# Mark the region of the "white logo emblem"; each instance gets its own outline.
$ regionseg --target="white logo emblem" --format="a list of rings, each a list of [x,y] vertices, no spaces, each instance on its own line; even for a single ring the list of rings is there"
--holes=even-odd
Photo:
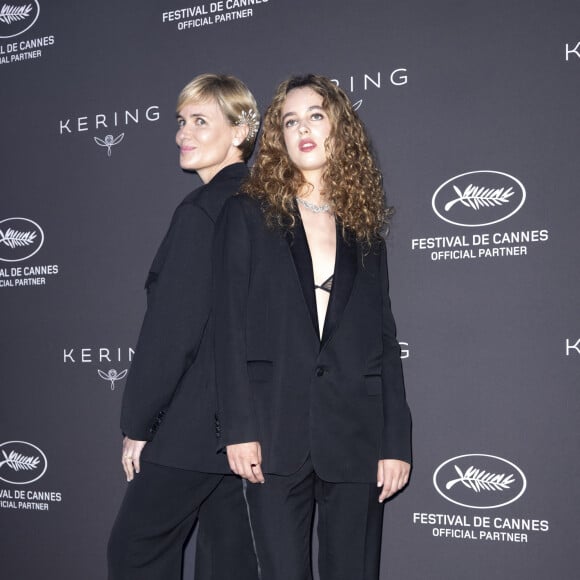
[[[503,458],[484,454],[469,454],[452,458],[441,464],[435,471],[433,477],[434,486],[438,493],[447,500],[455,504],[474,509],[489,509],[501,507],[514,502],[522,496],[525,491],[527,484],[524,473],[513,463]]]
[[[99,146],[107,148],[107,154],[110,158],[111,154],[111,148],[122,141],[124,137],[124,133],[122,133],[118,136],[113,138],[113,135],[106,135],[104,139],[101,139],[97,137],[94,137],[94,140]]]
[[[3,3],[0,9],[0,38],[9,38],[17,36],[23,33],[32,27],[35,23],[39,16],[40,8],[37,0],[22,2],[18,2],[18,0],[14,0],[10,3]]]
[[[11,441],[0,444],[0,480],[11,484],[22,485],[33,483],[41,478],[47,470],[47,460],[46,456],[41,449],[34,445],[23,441]]]
[[[16,262],[26,260],[38,252],[42,246],[44,241],[44,234],[38,223],[26,218],[15,217],[5,219],[0,221],[0,261],[11,262]]]
[[[432,206],[436,215],[443,220],[452,224],[467,227],[477,227],[491,225],[506,220],[519,211],[525,202],[526,192],[522,182],[509,174],[495,171],[482,170],[461,174],[450,179],[443,183],[435,192],[432,199]]]
[[[111,369],[106,373],[98,369],[98,374],[103,380],[110,381],[110,386],[111,390],[114,390],[116,386],[115,383],[116,381],[121,380],[127,375],[127,368],[119,373],[115,369]]]

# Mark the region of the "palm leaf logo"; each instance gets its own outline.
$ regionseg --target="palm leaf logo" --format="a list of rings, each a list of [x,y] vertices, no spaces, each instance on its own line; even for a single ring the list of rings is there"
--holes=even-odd
[[[15,471],[32,470],[37,468],[40,460],[40,457],[26,456],[16,453],[13,449],[8,456],[4,450],[1,450],[5,460],[0,462],[0,467],[6,465]]]
[[[37,235],[36,232],[20,232],[11,228],[8,228],[5,233],[0,230],[0,244],[4,244],[12,249],[29,245],[33,243]]]
[[[502,491],[508,489],[515,480],[512,474],[506,476],[505,474],[496,474],[477,469],[471,466],[463,473],[457,465],[453,465],[459,477],[459,478],[448,481],[445,486],[448,491],[458,483],[462,483],[463,485],[477,493],[484,491]]]
[[[511,196],[515,193],[511,186],[507,188],[490,188],[480,187],[470,184],[462,192],[455,184],[453,188],[459,197],[445,204],[444,208],[447,213],[455,204],[459,203],[476,211],[483,207],[488,207],[499,206],[509,202]]]
[[[6,24],[10,24],[28,18],[32,9],[32,5],[30,4],[22,6],[15,6],[4,4],[0,10],[0,21]]]

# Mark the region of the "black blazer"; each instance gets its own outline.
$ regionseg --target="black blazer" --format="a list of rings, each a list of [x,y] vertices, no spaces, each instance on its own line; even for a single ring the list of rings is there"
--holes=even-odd
[[[296,471],[310,454],[316,471],[321,478],[335,482],[376,482],[377,461],[382,458],[411,461],[410,437],[411,419],[405,396],[400,351],[390,305],[385,243],[381,240],[366,254],[354,240],[344,240],[339,226],[337,230],[337,252],[333,286],[321,342],[318,330],[311,259],[304,230],[299,219],[296,228],[285,234],[267,227],[258,202],[241,194],[228,200],[216,227],[215,263],[216,368],[222,445],[252,441],[261,442],[264,472],[285,475]]]
[[[212,273],[212,247],[214,225],[226,199],[237,191],[241,182],[247,175],[246,165],[239,163],[224,168],[209,182],[188,195],[176,209],[168,231],[153,261],[147,281],[147,309],[124,392],[121,417],[121,430],[132,439],[149,441],[142,454],[143,459],[164,465],[209,472],[230,473],[223,453],[216,453],[215,392],[213,350],[213,323],[211,315]]]

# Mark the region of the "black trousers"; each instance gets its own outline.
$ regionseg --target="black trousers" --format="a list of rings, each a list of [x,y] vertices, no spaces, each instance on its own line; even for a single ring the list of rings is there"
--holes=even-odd
[[[202,473],[141,462],[141,471],[128,486],[127,491],[112,530],[108,546],[109,580],[182,580],[183,547],[198,517],[199,525],[195,572],[195,580],[258,580],[257,566],[240,479],[236,477]]]
[[[319,574],[321,580],[379,580],[379,570],[384,506],[378,502],[379,491],[375,484],[359,483],[332,483],[321,480],[314,471],[310,458],[297,472],[289,476],[265,475],[265,484],[254,484],[243,482],[250,515],[250,521],[255,541],[261,580],[311,580],[311,533],[315,503],[318,507]]]

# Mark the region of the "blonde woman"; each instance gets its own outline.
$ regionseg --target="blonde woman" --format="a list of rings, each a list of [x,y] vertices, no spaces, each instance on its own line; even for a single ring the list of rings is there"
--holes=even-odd
[[[121,425],[124,436],[122,462],[129,486],[109,540],[109,580],[181,580],[183,546],[199,515],[196,577],[205,580],[257,579],[256,563],[239,479],[231,474],[224,455],[216,452],[216,435],[220,431],[215,419],[211,251],[215,222],[225,201],[236,192],[247,173],[245,162],[252,153],[259,122],[256,100],[243,83],[232,76],[205,74],[195,78],[182,90],[177,103],[177,141],[181,169],[198,173],[203,185],[187,196],[175,211],[168,231],[153,261],[147,281],[148,306],[123,397]]]

